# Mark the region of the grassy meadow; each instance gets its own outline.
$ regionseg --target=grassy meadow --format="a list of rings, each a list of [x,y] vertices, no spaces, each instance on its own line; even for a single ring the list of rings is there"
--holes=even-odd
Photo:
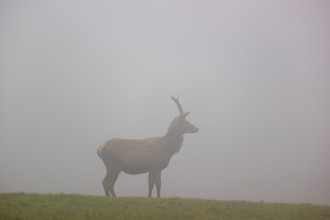
[[[330,219],[330,206],[320,206],[305,204],[262,203],[239,201],[222,201],[198,199],[165,198],[161,199],[152,198],[154,199],[133,197],[129,198],[107,198],[100,196],[74,195],[66,194],[49,194],[45,195],[41,194],[9,193],[9,194],[2,193],[0,196],[0,220],[18,220],[29,219],[33,220],[60,219],[80,220],[84,219],[99,220],[103,219],[112,220],[119,219],[123,220],[132,219],[174,219],[178,220],[185,219],[194,219],[198,220],[211,219],[242,219],[246,220],[251,219],[265,219],[269,220],[274,219],[293,220],[314,219],[312,220]]]

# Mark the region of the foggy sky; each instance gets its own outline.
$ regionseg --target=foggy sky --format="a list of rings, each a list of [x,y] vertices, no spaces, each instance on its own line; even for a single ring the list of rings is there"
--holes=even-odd
[[[4,0],[0,5],[0,192],[73,193],[103,195],[102,180],[105,174],[105,167],[96,154],[97,146],[113,137],[140,138],[164,135],[172,119],[178,115],[178,110],[169,97],[177,94],[185,111],[191,111],[188,120],[200,129],[199,133],[186,135],[181,151],[174,156],[162,175],[162,195],[169,198],[173,196],[233,200],[330,204],[330,12],[329,1],[194,1],[173,0],[165,1],[14,1]],[[121,173],[115,187],[118,196],[147,196],[147,175],[132,176]]]

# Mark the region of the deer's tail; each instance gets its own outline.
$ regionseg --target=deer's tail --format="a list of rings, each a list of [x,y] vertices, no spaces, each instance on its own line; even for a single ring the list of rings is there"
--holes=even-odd
[[[106,145],[106,143],[104,143],[100,145],[97,149],[97,154],[102,160],[102,152],[104,148]]]

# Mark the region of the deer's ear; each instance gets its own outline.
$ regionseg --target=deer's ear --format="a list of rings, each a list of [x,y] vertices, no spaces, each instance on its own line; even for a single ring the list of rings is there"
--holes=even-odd
[[[187,113],[183,113],[183,117],[185,118],[191,113],[189,112],[185,112]]]

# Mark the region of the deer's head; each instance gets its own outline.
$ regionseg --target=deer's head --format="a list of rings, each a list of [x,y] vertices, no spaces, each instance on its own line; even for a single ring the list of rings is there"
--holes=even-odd
[[[181,105],[178,99],[172,96],[171,97],[171,98],[176,104],[178,108],[180,114],[175,120],[177,123],[177,128],[182,134],[189,133],[194,133],[198,132],[199,129],[188,121],[187,122],[186,117],[191,113],[189,112],[184,113]]]

